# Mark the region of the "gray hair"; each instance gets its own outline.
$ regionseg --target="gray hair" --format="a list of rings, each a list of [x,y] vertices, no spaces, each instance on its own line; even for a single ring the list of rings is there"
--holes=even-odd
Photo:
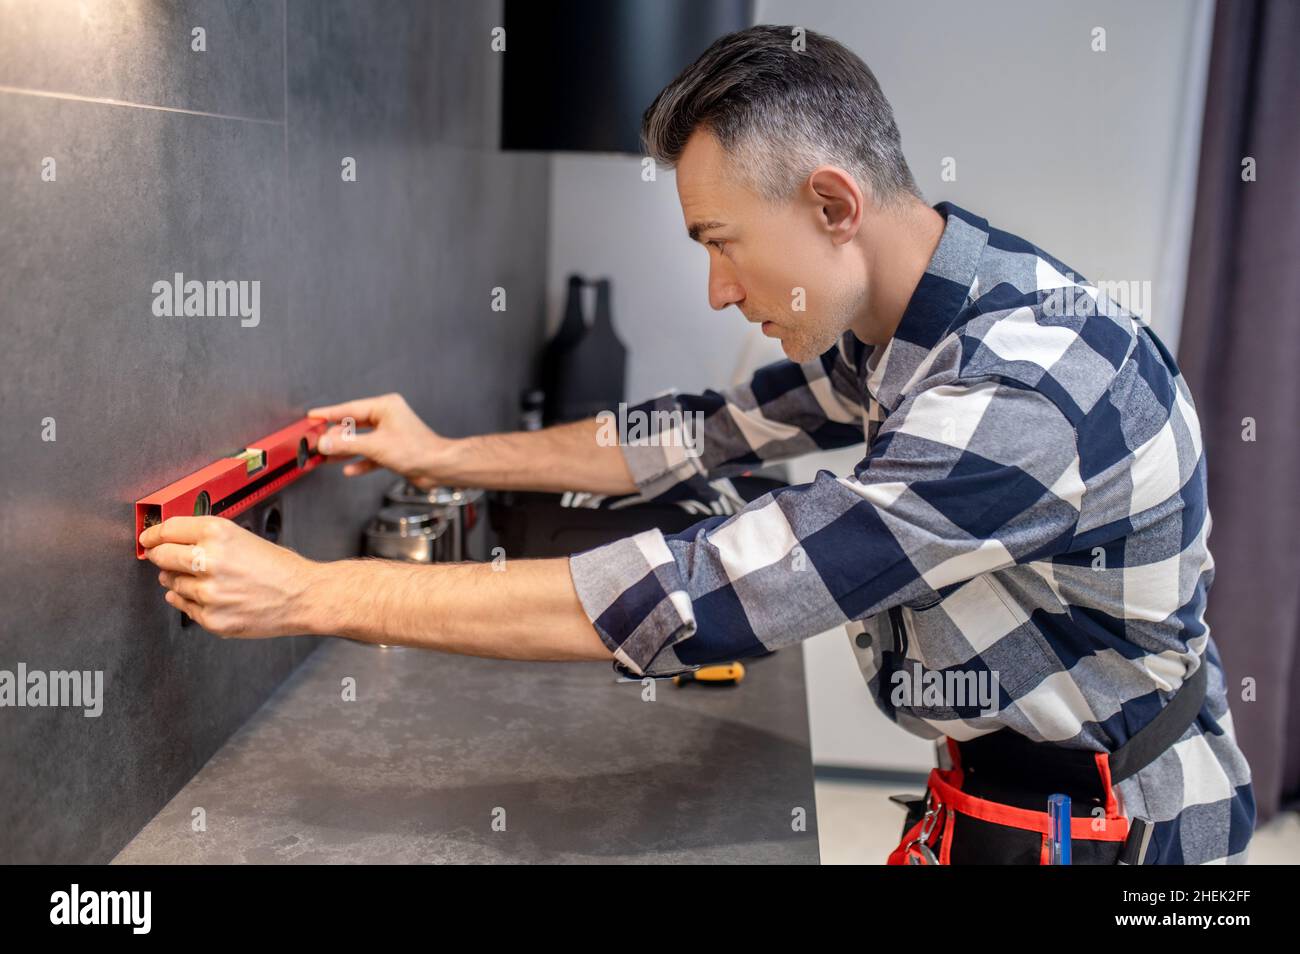
[[[643,117],[641,135],[647,154],[667,166],[675,166],[691,134],[699,127],[709,130],[736,165],[743,180],[772,202],[788,198],[814,168],[823,163],[841,166],[861,183],[871,184],[877,203],[886,204],[920,194],[902,152],[900,137],[891,107],[867,65],[846,47],[824,35],[804,29],[804,51],[794,49],[795,26],[760,25],[719,38],[690,66],[660,92]]]

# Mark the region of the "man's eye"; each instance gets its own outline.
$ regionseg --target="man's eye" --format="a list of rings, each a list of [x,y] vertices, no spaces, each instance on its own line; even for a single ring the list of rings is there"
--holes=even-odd
[[[725,240],[709,240],[705,243],[712,246],[716,248],[721,252],[723,251],[723,245],[725,244]]]

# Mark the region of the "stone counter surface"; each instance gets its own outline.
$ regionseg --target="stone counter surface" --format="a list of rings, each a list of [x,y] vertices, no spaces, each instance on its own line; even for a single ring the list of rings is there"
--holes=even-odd
[[[313,652],[285,684],[118,855],[113,863],[635,863],[640,862],[817,863],[819,859],[802,656],[797,648],[746,662],[747,678],[735,689],[656,683],[656,702],[644,701],[640,683],[620,683],[607,663],[525,663],[458,657],[412,649],[386,649],[335,639]],[[806,813],[806,831],[792,830],[796,808]],[[355,679],[356,701],[344,701],[345,679]],[[196,808],[203,808],[207,831],[193,831]]]

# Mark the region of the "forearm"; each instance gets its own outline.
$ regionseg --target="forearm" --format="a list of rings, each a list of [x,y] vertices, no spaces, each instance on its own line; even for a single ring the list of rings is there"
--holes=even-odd
[[[439,467],[439,481],[447,485],[480,487],[492,489],[560,492],[570,490],[612,495],[636,493],[636,488],[619,447],[615,445],[602,446],[597,439],[598,423],[596,417],[535,431],[522,431],[473,436],[454,440]]]
[[[413,565],[374,560],[354,560],[313,564],[300,599],[300,628],[315,635],[341,635],[369,642],[409,646],[475,656],[532,660],[609,660],[611,656],[585,614],[574,590],[567,558],[511,561],[498,570],[490,563]]]

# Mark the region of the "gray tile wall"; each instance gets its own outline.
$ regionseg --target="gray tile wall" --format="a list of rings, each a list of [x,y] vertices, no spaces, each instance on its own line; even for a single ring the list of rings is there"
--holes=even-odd
[[[496,152],[498,63],[488,44],[500,4],[419,0],[200,0],[182,5],[142,0],[11,0],[0,12],[0,670],[101,670],[105,705],[98,719],[70,709],[0,707],[0,862],[105,862],[166,803],[315,645],[310,640],[220,641],[180,622],[163,601],[154,570],[131,553],[133,500],[300,416],[314,402],[400,390],[435,428],[452,435],[513,427],[518,395],[542,336],[549,164],[544,157]],[[331,467],[284,492],[285,542],[318,559],[352,555],[388,480],[382,474],[347,482]],[[179,271],[194,279],[261,280],[261,322],[242,328],[237,318],[162,318],[152,315],[153,284]],[[358,182],[341,181],[342,157],[357,159]],[[494,286],[507,288],[508,311],[489,308]],[[190,50],[194,26],[206,28],[207,52]],[[56,160],[57,180],[41,181],[45,156]],[[56,441],[42,441],[43,419],[55,418]]]

